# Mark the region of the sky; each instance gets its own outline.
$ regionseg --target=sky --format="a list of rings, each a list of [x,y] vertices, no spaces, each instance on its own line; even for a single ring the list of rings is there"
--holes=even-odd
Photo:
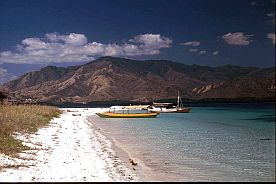
[[[0,82],[13,78],[25,71],[35,69],[49,64],[53,65],[64,66],[80,64],[94,60],[102,56],[111,56],[142,60],[159,59],[170,60],[186,64],[193,64],[211,66],[220,66],[228,64],[243,66],[270,67],[275,65],[275,0],[100,0],[0,0]]]

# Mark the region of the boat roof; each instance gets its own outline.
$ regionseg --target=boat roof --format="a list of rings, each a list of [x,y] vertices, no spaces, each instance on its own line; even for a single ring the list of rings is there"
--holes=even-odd
[[[153,102],[153,106],[163,106],[161,107],[165,106],[164,107],[168,106],[172,106],[174,104],[172,103],[157,103]]]
[[[150,105],[132,105],[128,106],[111,106],[110,109],[121,110],[131,110],[134,109],[132,110],[139,109],[148,108]]]
[[[129,106],[124,106],[127,108],[132,109],[136,109],[147,108],[151,105],[131,105]]]
[[[109,108],[121,109],[125,108],[125,106],[112,106]]]

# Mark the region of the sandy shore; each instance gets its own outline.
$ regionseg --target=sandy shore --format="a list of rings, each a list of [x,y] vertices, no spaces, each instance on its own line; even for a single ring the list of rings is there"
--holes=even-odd
[[[141,181],[154,182],[158,182],[167,181],[167,178],[166,173],[161,173],[149,167],[139,158],[130,153],[136,150],[129,149],[118,140],[112,135],[110,133],[106,128],[109,128],[101,125],[103,125],[101,121],[98,121],[100,117],[94,116],[90,116],[88,119],[91,126],[103,135],[110,141],[112,142],[112,149],[116,151],[116,155],[119,156],[120,160],[131,170],[135,169],[135,173],[138,177],[140,182]],[[136,164],[138,165],[134,166],[129,163],[130,158],[134,160]]]
[[[96,113],[95,112],[103,111],[106,109],[92,108],[61,108],[65,112],[58,118],[54,118],[49,125],[40,129],[36,134],[15,134],[16,138],[22,140],[24,144],[32,149],[19,154],[15,159],[4,155],[0,155],[0,168],[3,168],[0,172],[0,182],[32,182],[63,181],[71,181],[75,182],[80,181],[137,181],[139,180],[135,172],[128,168],[118,157],[116,153],[112,148],[112,143],[98,131],[88,124],[87,117]]]

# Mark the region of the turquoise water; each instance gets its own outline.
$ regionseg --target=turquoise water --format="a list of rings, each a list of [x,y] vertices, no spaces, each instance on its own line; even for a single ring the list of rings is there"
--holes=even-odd
[[[275,181],[275,106],[271,103],[265,104],[212,104],[192,106],[192,113],[166,113],[160,114],[157,118],[133,119],[110,119],[100,118],[95,116],[94,124],[102,129],[107,136],[119,142],[130,155],[143,161],[144,164],[152,169],[155,173],[159,173],[160,179],[168,181]]]

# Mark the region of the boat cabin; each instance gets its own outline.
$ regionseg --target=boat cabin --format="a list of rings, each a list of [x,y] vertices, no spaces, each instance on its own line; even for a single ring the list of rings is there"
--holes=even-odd
[[[158,108],[174,108],[175,107],[173,103],[157,103],[153,102],[152,106]]]

